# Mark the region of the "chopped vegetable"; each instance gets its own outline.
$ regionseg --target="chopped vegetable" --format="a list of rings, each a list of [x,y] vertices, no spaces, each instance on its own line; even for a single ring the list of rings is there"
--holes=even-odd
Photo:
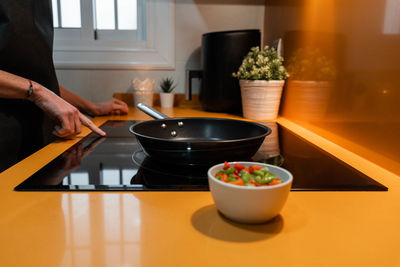
[[[229,163],[225,161],[224,164],[223,169],[225,170],[231,167]]]
[[[252,187],[277,185],[283,182],[278,178],[265,167],[264,168],[258,165],[251,165],[247,168],[241,164],[237,163],[233,164],[233,168],[229,162],[224,162],[223,168],[214,175],[220,181],[236,185]]]
[[[252,169],[256,170],[260,170],[263,168],[260,166],[256,165],[252,167],[254,168]]]
[[[235,163],[234,166],[234,168],[240,172],[241,170],[245,169],[245,166],[241,164],[237,163]]]
[[[223,182],[228,182],[228,176],[224,173],[218,172],[220,173],[217,173],[215,177],[219,180]]]
[[[238,179],[234,181],[230,182],[230,184],[239,185],[244,185],[244,184],[243,180],[239,178],[240,179]]]

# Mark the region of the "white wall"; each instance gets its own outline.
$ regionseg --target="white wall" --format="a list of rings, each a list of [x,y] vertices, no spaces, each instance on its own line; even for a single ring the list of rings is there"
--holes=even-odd
[[[200,50],[202,34],[209,32],[230,30],[247,29],[260,29],[263,33],[265,0],[176,0],[176,20],[175,29],[176,41],[175,45],[176,69],[171,71],[151,70],[98,70],[78,69],[74,70],[66,69],[57,69],[59,83],[71,91],[91,101],[97,102],[105,100],[109,98],[116,92],[126,92],[130,90],[131,80],[135,78],[143,79],[148,77],[157,81],[162,77],[167,76],[173,76],[178,82],[176,93],[185,93],[185,70],[188,68],[200,69]],[[194,93],[198,93],[198,88],[194,88]]]

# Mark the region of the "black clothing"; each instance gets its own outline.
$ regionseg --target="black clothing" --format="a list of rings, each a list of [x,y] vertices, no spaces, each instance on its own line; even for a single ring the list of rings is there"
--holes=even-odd
[[[52,58],[53,40],[53,28],[51,0],[0,0],[0,69],[7,72],[32,80],[59,94],[59,89]],[[53,123],[41,110],[28,100],[10,99],[0,98],[0,172],[36,151],[48,143],[54,138],[51,134]],[[30,82],[27,81],[27,90]]]

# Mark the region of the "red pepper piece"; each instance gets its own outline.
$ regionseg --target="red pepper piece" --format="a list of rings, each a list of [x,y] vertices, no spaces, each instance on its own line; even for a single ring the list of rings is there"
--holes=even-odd
[[[244,185],[244,184],[243,180],[239,178],[239,179],[235,181],[229,182],[230,184],[239,185]]]
[[[239,172],[244,169],[245,169],[245,165],[244,167],[243,165],[239,163],[235,163],[234,166],[235,170],[237,170]]]
[[[233,174],[236,179],[240,179],[241,181],[241,177],[238,175],[234,173],[235,174]]]
[[[250,174],[254,174],[254,170],[253,166],[250,165],[248,169]]]
[[[255,165],[253,166],[252,166],[254,170],[260,170],[263,168],[261,166]]]
[[[223,169],[225,170],[231,167],[231,166],[226,160],[224,163]]]
[[[279,179],[275,179],[269,183],[267,184],[270,185],[274,185],[281,184],[281,181]]]

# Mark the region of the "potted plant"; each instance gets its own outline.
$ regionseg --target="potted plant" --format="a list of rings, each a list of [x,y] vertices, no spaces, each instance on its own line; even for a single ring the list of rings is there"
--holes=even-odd
[[[176,86],[172,77],[161,78],[159,85],[161,90],[160,95],[161,107],[166,108],[172,108],[174,104],[174,93],[172,93]]]
[[[236,73],[233,73],[233,76],[239,79],[241,94],[243,111],[243,115],[245,118],[258,120],[272,120],[276,119],[278,113],[280,101],[285,80],[289,75],[283,65],[283,58],[279,56],[276,50],[267,46],[262,50],[258,47],[253,47],[244,58],[241,65]]]
[[[310,120],[321,119],[325,114],[328,107],[330,96],[334,86],[333,82],[336,78],[336,72],[335,63],[333,59],[322,52],[319,48],[304,47],[296,50],[288,59],[287,69],[291,75],[286,87],[287,92],[285,100],[285,115],[300,119],[306,119]]]

